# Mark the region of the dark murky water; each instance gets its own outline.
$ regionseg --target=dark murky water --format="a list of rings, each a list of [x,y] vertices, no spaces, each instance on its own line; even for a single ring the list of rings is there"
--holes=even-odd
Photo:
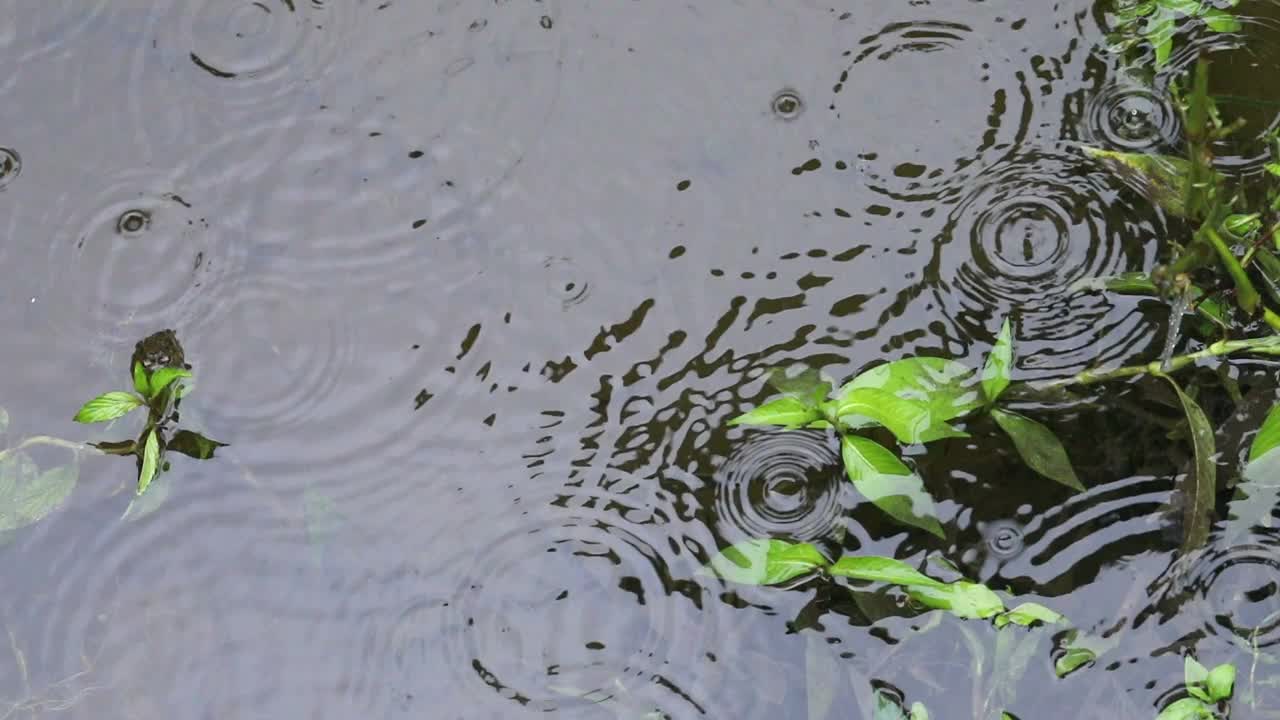
[[[13,417],[7,438],[95,433],[69,421],[82,400],[125,382],[134,341],[165,326],[178,329],[199,382],[188,414],[231,448],[210,463],[175,462],[163,506],[143,518],[121,522],[135,468],[117,458],[87,458],[69,504],[2,547],[0,717],[111,717],[516,718],[552,711],[570,718],[821,718],[812,685],[834,692],[832,717],[860,717],[870,682],[890,684],[943,718],[984,717],[1003,707],[1024,718],[1147,717],[1180,685],[1183,651],[1242,668],[1234,718],[1275,717],[1274,656],[1249,652],[1280,643],[1280,539],[1267,533],[1215,544],[1171,574],[1178,543],[1161,514],[1182,459],[1157,425],[1103,403],[1042,414],[1067,439],[1089,491],[1073,496],[1033,476],[987,426],[915,457],[941,507],[950,541],[905,532],[856,497],[823,437],[726,429],[725,421],[766,395],[760,370],[797,360],[842,377],[873,361],[922,352],[978,361],[1006,313],[1018,318],[1019,379],[1046,378],[1159,353],[1165,315],[1138,302],[1068,291],[1075,280],[1152,265],[1167,220],[1075,148],[1080,141],[1137,151],[1170,147],[1180,130],[1162,91],[1122,75],[1103,47],[1102,14],[1085,2],[869,2],[838,10],[810,2],[578,3],[559,0],[445,0],[438,2],[0,0],[0,365],[0,401]],[[882,617],[837,591],[730,587],[696,572],[720,544],[768,534],[907,559],[942,553],[972,577],[1044,601],[1119,644],[1094,668],[1057,681],[1046,641],[1015,688],[991,689],[993,629],[950,619],[921,634],[924,618]],[[1233,56],[1224,92],[1257,96],[1280,68],[1279,44],[1261,39]],[[1275,7],[1254,5],[1245,33],[1275,39]],[[818,626],[791,632],[805,606],[818,609]],[[1263,159],[1229,155],[1224,162],[1248,169]]]

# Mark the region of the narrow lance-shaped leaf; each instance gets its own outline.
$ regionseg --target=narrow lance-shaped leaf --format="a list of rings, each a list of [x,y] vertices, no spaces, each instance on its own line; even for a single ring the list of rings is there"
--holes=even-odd
[[[827,560],[814,546],[807,543],[795,544],[775,539],[750,539],[725,549],[712,558],[705,569],[728,581],[750,585],[770,585],[779,584],[813,572],[827,566]]]
[[[143,494],[154,478],[159,465],[159,444],[156,430],[152,429],[148,432],[144,447],[141,466],[138,480],[137,495]]]
[[[112,391],[99,396],[87,402],[75,415],[74,421],[82,423],[92,423],[108,421],[121,417],[136,408],[144,404],[143,399],[134,394],[121,391]]]
[[[797,428],[822,419],[822,414],[818,409],[794,397],[788,396],[774,400],[729,421],[728,425],[774,425],[790,428]]]
[[[958,581],[939,587],[918,586],[908,589],[908,593],[919,602],[931,608],[945,610],[958,617],[966,619],[982,619],[991,618],[1006,610],[1003,601],[985,585],[966,581]]]
[[[1190,163],[1185,159],[1179,157],[1118,152],[1082,145],[1082,150],[1091,157],[1105,161],[1121,176],[1131,178],[1149,198],[1172,216],[1186,217],[1185,195],[1188,177],[1191,171]]]
[[[928,494],[920,477],[912,472],[889,450],[869,439],[853,435],[847,435],[842,438],[842,455],[847,475],[862,495],[899,522],[921,528],[940,538],[945,538],[932,497]]]
[[[142,362],[139,361],[134,363],[132,372],[134,388],[137,393],[145,397],[150,397],[149,383],[146,369]]]
[[[846,556],[841,557],[829,567],[828,572],[832,575],[847,577],[853,579],[887,583],[907,587],[913,586],[928,587],[945,587],[945,583],[925,575],[906,563],[890,558],[878,556]]]
[[[1075,473],[1065,449],[1055,435],[1045,426],[1024,416],[994,407],[991,412],[992,417],[1011,439],[1018,453],[1030,468],[1044,476],[1078,491],[1085,490]]]
[[[1213,430],[1203,411],[1196,402],[1185,393],[1171,377],[1164,376],[1175,390],[1186,414],[1192,438],[1195,462],[1193,471],[1183,476],[1179,489],[1181,495],[1184,537],[1182,547],[1184,551],[1202,546],[1207,541],[1210,525],[1210,514],[1212,510],[1216,488],[1216,464],[1214,460],[1215,446]]]
[[[1039,622],[1049,625],[1054,625],[1065,621],[1066,619],[1063,615],[1038,603],[1026,602],[996,617],[993,622],[997,628],[1002,628],[1011,623],[1027,627]]]
[[[995,344],[989,354],[983,369],[981,382],[983,390],[988,402],[995,402],[1009,385],[1011,380],[1011,371],[1013,356],[1011,326],[1007,317],[1003,323]]]

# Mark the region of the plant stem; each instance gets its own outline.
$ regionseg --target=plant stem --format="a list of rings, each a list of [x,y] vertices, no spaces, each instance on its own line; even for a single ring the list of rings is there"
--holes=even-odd
[[[1148,374],[1162,375],[1175,371],[1207,358],[1228,356],[1232,354],[1246,352],[1258,352],[1269,355],[1280,355],[1280,335],[1261,338],[1228,341],[1224,340],[1218,341],[1199,351],[1170,358],[1164,367],[1159,360],[1144,364],[1128,366],[1107,370],[1087,370],[1065,379],[1040,387],[1047,388],[1074,385],[1090,385]],[[1276,323],[1280,323],[1280,317],[1267,310]]]
[[[1260,298],[1258,293],[1238,259],[1234,255],[1216,229],[1207,225],[1201,229],[1202,236],[1207,239],[1217,253],[1222,264],[1232,279],[1237,291],[1237,304],[1247,313],[1251,315],[1256,311]]]

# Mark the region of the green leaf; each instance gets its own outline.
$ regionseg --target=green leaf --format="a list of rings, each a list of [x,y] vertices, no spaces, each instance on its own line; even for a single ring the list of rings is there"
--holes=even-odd
[[[966,581],[959,581],[940,587],[917,586],[907,589],[909,595],[926,606],[937,609],[945,610],[958,617],[966,619],[982,619],[991,618],[1004,611],[1005,607],[1002,600],[985,585]]]
[[[1208,669],[1191,656],[1189,655],[1184,658],[1184,682],[1187,686],[1203,683],[1207,678],[1209,673]]]
[[[1280,446],[1280,404],[1278,404],[1269,411],[1252,443],[1248,458],[1250,462],[1258,459]]]
[[[1032,602],[1026,602],[996,617],[993,622],[997,628],[1002,628],[1011,623],[1027,627],[1037,622],[1041,622],[1047,625],[1053,625],[1066,621],[1065,616],[1040,604]]]
[[[195,432],[180,429],[166,445],[166,449],[200,460],[212,458],[218,448],[227,446],[227,444],[213,440]]]
[[[1091,649],[1080,647],[1069,647],[1055,662],[1055,673],[1060,678],[1065,677],[1081,667],[1096,660],[1096,654]]]
[[[92,423],[108,421],[121,417],[136,408],[144,405],[145,401],[137,395],[121,391],[112,391],[104,394],[87,402],[74,417],[74,421],[82,423]]]
[[[121,456],[133,455],[137,449],[135,440],[126,440],[128,441],[90,443],[90,445],[96,448],[105,454]]]
[[[1280,177],[1280,163],[1272,162],[1264,165],[1264,169],[1270,174],[1276,177]]]
[[[1201,0],[1156,0],[1156,3],[1161,9],[1181,15],[1193,15],[1200,11],[1201,7]]]
[[[933,414],[928,406],[921,402],[905,399],[884,390],[873,388],[857,388],[843,395],[836,407],[837,416],[841,422],[852,428],[860,428],[878,424],[890,430],[900,442],[910,444],[930,442],[949,437],[966,437],[965,433],[957,430]]]
[[[1010,384],[1013,353],[1010,321],[1006,318],[1003,323],[995,344],[988,355],[982,374],[981,385],[988,402],[994,402]]]
[[[1215,717],[1213,710],[1202,701],[1195,698],[1182,698],[1169,705],[1159,713],[1156,720],[1193,720],[1207,718],[1211,719]]]
[[[817,370],[810,368],[806,368],[796,373],[789,373],[783,368],[774,368],[769,375],[769,383],[779,391],[800,400],[809,406],[816,407],[826,400],[832,389],[832,384],[823,378]]]
[[[1172,51],[1172,34],[1154,43],[1155,49],[1155,63],[1157,68],[1162,67],[1167,63]],[[1177,215],[1182,213],[1173,213]]]
[[[946,359],[926,357],[912,357],[881,365],[859,374],[839,390],[837,408],[856,390],[879,390],[926,409],[927,419],[920,428],[939,426],[950,431],[944,436],[953,435],[957,432],[944,426],[945,422],[982,407],[984,402],[974,371],[961,363]],[[880,424],[893,429],[880,418],[873,415],[858,419],[855,412],[838,412],[838,416],[853,415],[846,423],[854,428]],[[863,399],[874,399],[881,396],[863,394]]]
[[[1171,215],[1186,217],[1185,194],[1191,167],[1188,161],[1181,157],[1118,152],[1089,146],[1081,146],[1083,151],[1089,156],[1103,161],[1119,175],[1130,180],[1155,203]],[[1171,39],[1165,43],[1166,53],[1171,45]]]
[[[155,370],[152,374],[150,380],[150,391],[148,397],[153,398],[158,396],[175,380],[179,378],[187,378],[191,377],[190,371],[184,369],[171,367],[162,367]]]
[[[706,569],[727,581],[750,585],[771,585],[783,583],[826,567],[828,562],[814,546],[807,543],[792,543],[775,539],[751,539],[736,544],[722,551],[712,558]]]
[[[1216,32],[1237,32],[1242,29],[1242,25],[1238,18],[1232,14],[1216,8],[1211,8],[1204,11],[1201,17],[1209,28]]]
[[[776,425],[788,428],[797,428],[822,419],[822,413],[816,408],[794,397],[789,396],[776,399],[729,421],[728,425]]]
[[[911,706],[910,712],[908,720],[929,720],[929,714],[926,707],[921,702],[914,702]]]
[[[1172,377],[1164,376],[1176,391],[1188,420],[1192,437],[1195,460],[1195,470],[1182,478],[1179,489],[1182,501],[1184,540],[1181,548],[1185,551],[1202,546],[1207,541],[1210,525],[1210,514],[1213,508],[1216,485],[1216,464],[1214,460],[1215,446],[1213,429],[1203,411],[1193,399],[1186,395]]]
[[[150,397],[149,386],[150,388],[146,369],[142,362],[136,361],[133,366],[133,371],[132,369],[134,387],[135,391],[141,396],[146,397]]]
[[[923,529],[945,540],[945,534],[938,519],[934,500],[925,489],[922,479],[907,468],[892,452],[871,440],[853,435],[842,436],[842,455],[847,475],[861,494],[882,510],[900,522]]]
[[[156,430],[152,429],[148,434],[145,443],[138,480],[137,495],[143,494],[151,483],[156,474],[159,462],[159,444]]]
[[[1208,675],[1206,679],[1206,685],[1212,702],[1227,700],[1232,696],[1236,674],[1236,668],[1231,664],[1227,663],[1216,666]]]
[[[1212,703],[1209,693],[1202,687],[1198,685],[1187,685],[1184,689],[1191,696],[1206,703]]]
[[[886,692],[879,689],[874,690],[874,698],[875,706],[872,716],[873,720],[908,720],[902,708],[899,703],[893,696]]]
[[[847,577],[853,579],[880,582],[907,587],[946,587],[946,583],[927,576],[903,562],[890,558],[878,556],[846,556],[840,558],[827,569],[831,575]]]
[[[1260,214],[1256,213],[1250,214],[1234,214],[1227,217],[1223,222],[1223,229],[1237,239],[1244,239],[1261,229],[1262,223]]]
[[[1065,449],[1050,429],[1039,423],[1023,416],[993,407],[991,414],[994,420],[1011,438],[1018,453],[1030,468],[1048,478],[1079,491],[1085,490],[1073,469]]]
[[[78,465],[72,463],[41,472],[35,464],[25,453],[18,451],[6,455],[0,462],[0,532],[15,530],[36,523],[57,509],[70,495],[78,481]]]

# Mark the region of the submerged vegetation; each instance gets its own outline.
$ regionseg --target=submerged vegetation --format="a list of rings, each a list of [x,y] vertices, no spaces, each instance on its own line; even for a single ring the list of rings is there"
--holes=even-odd
[[[1240,477],[1219,477],[1215,429],[1202,405],[1216,386],[1201,386],[1196,370],[1224,369],[1236,356],[1280,357],[1280,133],[1265,135],[1272,159],[1256,176],[1232,176],[1215,165],[1214,148],[1244,126],[1223,118],[1210,91],[1210,59],[1202,57],[1169,92],[1181,117],[1185,152],[1181,156],[1129,153],[1085,145],[1084,154],[1120,175],[1184,232],[1171,234],[1161,249],[1161,262],[1150,270],[1089,279],[1071,290],[1149,296],[1168,305],[1168,336],[1161,356],[1135,365],[1086,371],[1047,382],[1019,384],[1013,376],[1016,327],[1006,318],[981,370],[941,357],[907,357],[865,369],[839,387],[813,369],[774,368],[768,378],[780,396],[731,420],[730,425],[777,426],[791,431],[830,433],[839,444],[845,473],[858,493],[897,523],[945,540],[947,531],[922,478],[901,455],[873,437],[891,437],[904,447],[968,436],[967,428],[987,418],[1006,434],[1022,461],[1039,475],[1077,492],[1086,490],[1063,445],[1048,426],[1006,406],[1009,396],[1041,404],[1060,402],[1074,389],[1150,377],[1169,388],[1184,421],[1169,437],[1189,443],[1194,462],[1179,476],[1173,505],[1183,554],[1206,546],[1216,522],[1228,537],[1257,525],[1270,526],[1280,478],[1280,404],[1272,408],[1254,434]],[[1012,626],[1037,627],[1054,636],[1053,662],[1059,678],[1090,665],[1116,642],[1079,632],[1061,613],[1035,602],[1013,604],[996,589],[958,577],[945,582],[895,558],[868,556],[827,557],[815,544],[761,536],[726,547],[710,559],[706,569],[730,583],[783,586],[853,581],[857,593],[869,584],[897,592],[917,611],[940,610],[958,618],[988,620],[1004,635]],[[1177,34],[1190,30],[1227,33],[1241,30],[1241,23],[1222,3],[1117,0],[1112,45],[1135,67],[1153,57],[1156,69],[1169,62]],[[1208,671],[1188,654],[1183,691],[1159,713],[1159,719],[1227,717],[1236,668],[1228,663]],[[875,717],[928,717],[924,707],[894,703],[890,711],[875,710]],[[1225,522],[1214,518],[1216,499],[1226,490],[1234,490]]]

